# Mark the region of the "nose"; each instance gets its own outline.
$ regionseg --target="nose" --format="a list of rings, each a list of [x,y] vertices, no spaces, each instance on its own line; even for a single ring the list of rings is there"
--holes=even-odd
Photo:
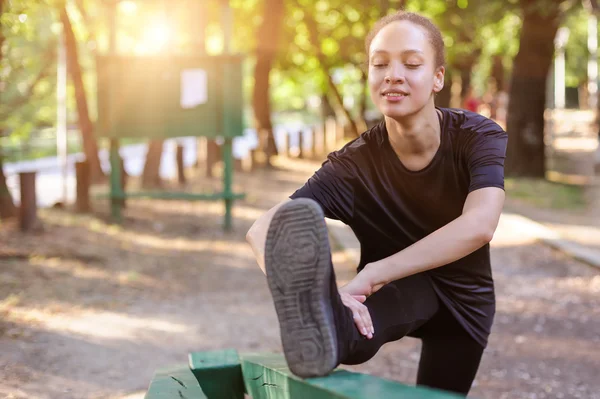
[[[385,77],[385,83],[390,84],[403,83],[405,79],[404,75],[403,68],[395,63],[391,63],[390,68],[389,68]]]
[[[403,75],[398,75],[390,74],[385,77],[385,82],[388,84],[399,84],[404,83],[405,79]]]

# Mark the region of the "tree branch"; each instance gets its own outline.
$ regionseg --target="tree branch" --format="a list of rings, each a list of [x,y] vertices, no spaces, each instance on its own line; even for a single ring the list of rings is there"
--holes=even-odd
[[[344,106],[342,97],[329,72],[332,66],[328,63],[326,55],[322,51],[320,44],[318,29],[317,23],[312,14],[306,13],[304,21],[307,27],[309,34],[309,39],[316,53],[317,58],[327,77],[328,85],[337,101],[341,110],[350,124],[353,132],[358,138],[362,125],[360,128],[350,113]],[[297,0],[296,0],[296,4],[301,7]]]

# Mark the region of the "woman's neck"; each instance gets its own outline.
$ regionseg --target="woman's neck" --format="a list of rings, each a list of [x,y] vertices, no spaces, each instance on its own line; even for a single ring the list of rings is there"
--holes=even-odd
[[[441,140],[440,135],[441,129],[438,117],[438,111],[433,107],[431,108],[427,107],[415,115],[402,120],[396,120],[385,116],[385,121],[390,143],[397,155],[401,158],[404,156],[409,157],[413,157],[422,155],[426,156],[432,152],[436,152],[439,147]]]

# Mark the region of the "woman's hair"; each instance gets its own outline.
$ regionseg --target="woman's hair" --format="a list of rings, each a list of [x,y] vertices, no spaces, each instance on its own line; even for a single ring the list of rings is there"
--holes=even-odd
[[[401,21],[408,21],[420,26],[426,30],[429,37],[429,40],[434,50],[436,67],[445,66],[445,49],[443,39],[439,28],[431,22],[428,18],[412,12],[399,11],[393,14],[385,16],[376,22],[366,37],[365,42],[367,57],[369,53],[370,47],[372,41],[379,31],[392,22]]]

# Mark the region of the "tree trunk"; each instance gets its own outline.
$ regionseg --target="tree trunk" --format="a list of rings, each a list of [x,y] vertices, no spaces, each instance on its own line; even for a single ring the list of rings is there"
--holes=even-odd
[[[2,150],[0,147],[0,219],[3,220],[14,217],[18,216],[18,210],[14,204],[11,194],[8,189],[6,181],[6,177],[3,170],[3,161]]]
[[[253,107],[255,123],[255,128],[258,138],[259,146],[258,148],[265,158],[267,165],[270,165],[270,158],[278,153],[274,144],[274,138],[273,129],[271,121],[271,115],[269,80],[274,55],[257,49],[257,61],[254,72],[255,84],[253,94]]]
[[[257,60],[254,72],[254,77],[255,81],[252,98],[256,131],[259,139],[259,146],[260,150],[265,156],[267,161],[267,165],[270,165],[270,157],[277,154],[271,120],[270,91],[269,78],[273,62],[279,48],[280,39],[284,14],[284,4],[283,0],[266,0],[264,5],[263,16],[263,20],[257,32],[257,43],[256,56]]]
[[[495,55],[493,58],[492,68],[491,72],[491,76],[496,84],[497,91],[502,91],[506,90],[505,75],[505,69],[503,64],[501,55]]]
[[[334,108],[329,100],[329,96],[325,93],[321,95],[321,116],[323,120],[325,120],[329,117],[336,117],[336,114]]]
[[[363,69],[361,69],[361,94],[359,100],[359,113],[361,118],[366,122],[366,118],[367,104],[369,92],[368,81],[368,76],[367,72]]]
[[[507,122],[507,131],[509,136],[507,157],[505,166],[506,174],[512,176],[545,177],[544,116],[546,93],[546,79],[554,56],[554,40],[559,24],[559,15],[558,4],[548,2],[548,7],[541,13],[534,0],[523,0],[524,16],[520,40],[519,52],[515,58],[509,92],[509,100]]]
[[[83,82],[81,67],[78,60],[78,53],[76,40],[66,8],[62,7],[60,10],[60,17],[63,25],[67,55],[67,61],[68,69],[75,91],[79,128],[80,128],[85,156],[89,163],[92,182],[99,182],[104,176],[98,155],[98,146],[94,134],[94,128],[89,115],[88,107],[85,88]]]
[[[160,168],[162,157],[164,140],[151,140],[148,145],[148,149],[142,176],[142,188],[154,188],[162,186],[162,181],[160,177]]]
[[[361,76],[360,83],[362,88],[360,97],[359,102],[359,113],[357,122],[359,127],[360,132],[366,131],[368,128],[366,117],[367,103],[367,98],[369,89],[368,84],[368,76],[367,72],[363,69],[361,69]]]
[[[0,219],[2,220],[17,216],[18,211],[14,204],[13,199],[8,189],[6,181],[6,177],[3,170],[3,155],[0,141]],[[0,61],[3,57],[2,49],[5,38],[1,29],[0,30]],[[0,16],[2,16],[4,5],[4,0],[0,0]],[[0,137],[4,136],[2,130],[0,131]]]
[[[463,103],[465,99],[469,89],[471,87],[471,83],[472,65],[468,65],[470,66],[463,67],[460,71],[461,77],[461,104]]]
[[[336,99],[339,106],[339,110],[344,114],[350,125],[350,128],[354,136],[358,137],[360,135],[361,131],[359,126],[350,113],[343,105],[343,99],[337,87],[334,82],[332,77],[329,73],[329,68],[326,67],[325,56],[319,51],[320,55],[319,56],[320,62],[324,69],[324,71],[327,75],[329,89],[333,94]]]

